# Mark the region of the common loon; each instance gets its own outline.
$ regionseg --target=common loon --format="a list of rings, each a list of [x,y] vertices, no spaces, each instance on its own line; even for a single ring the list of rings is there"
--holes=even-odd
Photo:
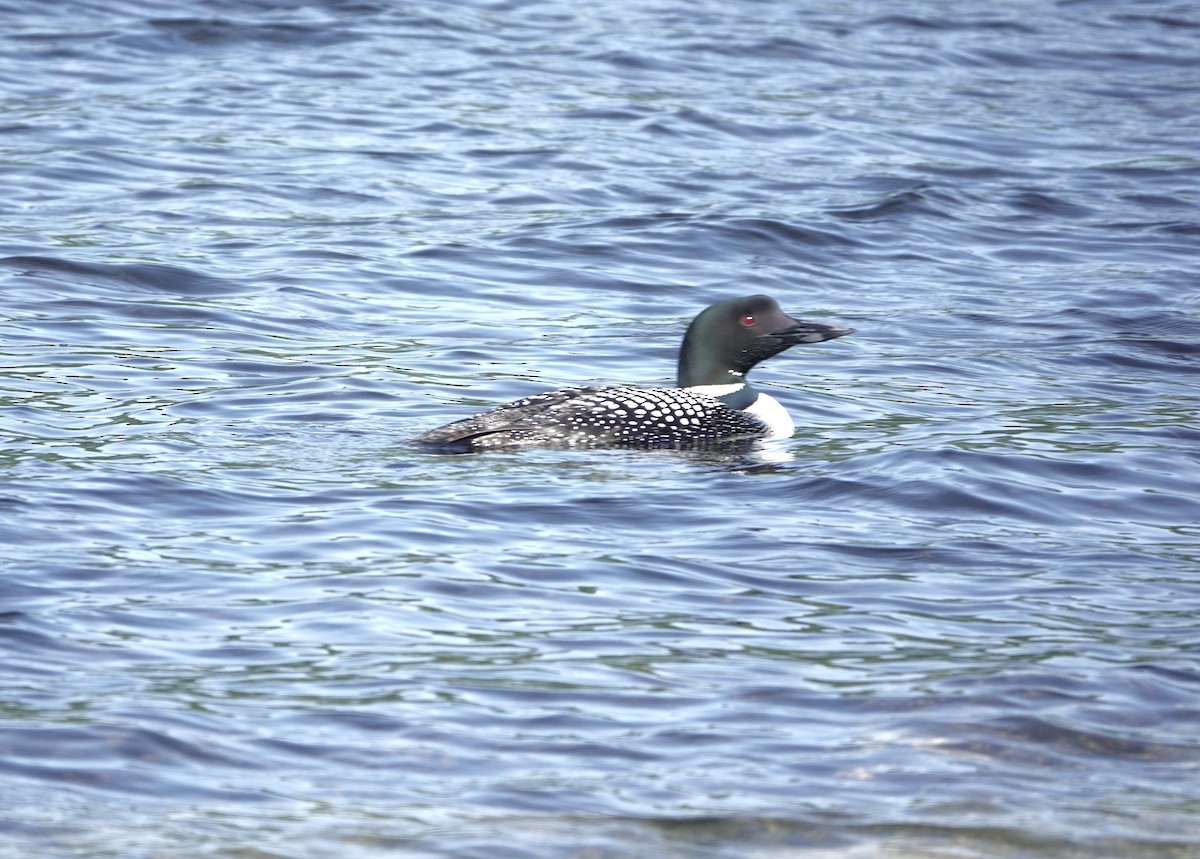
[[[784,314],[775,300],[763,294],[722,301],[705,309],[691,323],[683,340],[678,363],[677,388],[573,387],[538,394],[438,428],[412,439],[413,443],[452,452],[551,447],[712,450],[749,440],[790,437],[795,429],[792,419],[775,399],[752,388],[745,376],[756,364],[797,344],[822,342],[854,332],[852,328],[794,319]]]

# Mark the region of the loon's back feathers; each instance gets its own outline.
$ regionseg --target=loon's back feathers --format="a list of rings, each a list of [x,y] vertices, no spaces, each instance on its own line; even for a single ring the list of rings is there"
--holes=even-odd
[[[713,397],[683,389],[618,387],[572,387],[535,395],[435,429],[413,440],[420,444],[455,450],[509,449],[552,446],[573,447],[705,449],[728,442],[765,436],[768,428],[764,422],[750,413],[730,407]]]
[[[720,302],[699,314],[688,328],[679,357],[678,388],[573,387],[535,395],[441,427],[415,438],[414,443],[453,452],[538,447],[600,447],[701,450],[718,449],[760,438],[790,436],[795,427],[779,403],[752,388],[744,376],[755,364],[796,344],[819,342],[849,334],[853,329],[792,319],[783,313],[773,299],[760,295]]]

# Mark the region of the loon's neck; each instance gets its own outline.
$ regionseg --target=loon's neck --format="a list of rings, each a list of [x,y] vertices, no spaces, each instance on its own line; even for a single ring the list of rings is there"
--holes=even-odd
[[[693,385],[685,387],[684,390],[694,393],[713,397],[720,400],[730,407],[741,410],[746,410],[760,397],[759,393],[745,381],[735,381],[728,383]]]

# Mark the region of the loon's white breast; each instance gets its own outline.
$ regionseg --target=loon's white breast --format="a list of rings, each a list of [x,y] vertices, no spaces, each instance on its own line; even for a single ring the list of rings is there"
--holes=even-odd
[[[791,416],[779,402],[769,395],[760,392],[754,404],[742,410],[758,418],[766,424],[768,430],[763,439],[772,440],[789,438],[795,433],[795,424]]]
[[[757,392],[756,399],[749,405],[739,410],[753,416],[765,424],[766,432],[761,438],[771,440],[789,438],[794,434],[795,424],[788,412],[778,401],[766,393]],[[734,382],[728,384],[691,386],[682,390],[715,398],[733,396],[746,387],[744,382]]]

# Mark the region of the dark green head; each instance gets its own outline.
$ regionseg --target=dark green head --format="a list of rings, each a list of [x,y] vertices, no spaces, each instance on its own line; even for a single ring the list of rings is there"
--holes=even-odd
[[[774,299],[762,294],[720,302],[701,312],[689,326],[680,353],[677,379],[679,387],[743,384],[745,374],[758,363],[797,344],[822,342],[851,333],[855,329],[793,319],[785,314]]]

